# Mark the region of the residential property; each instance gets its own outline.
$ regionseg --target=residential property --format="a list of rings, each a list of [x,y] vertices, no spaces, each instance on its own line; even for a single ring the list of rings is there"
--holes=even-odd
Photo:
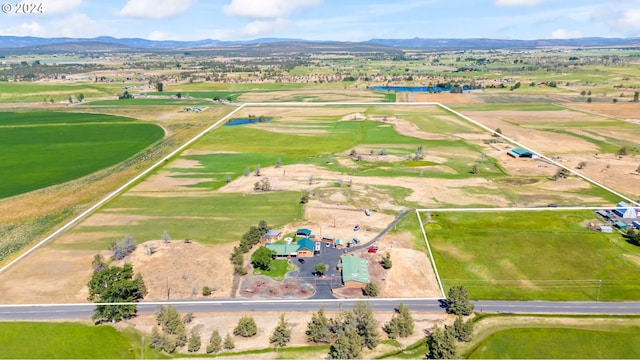
[[[532,152],[528,150],[517,147],[507,152],[508,155],[514,158],[531,158],[535,156],[536,155]]]
[[[263,240],[268,243],[270,243],[278,241],[282,238],[283,233],[279,230],[270,230],[264,235],[263,236]]]
[[[343,256],[338,267],[341,272],[342,277],[342,281],[345,287],[350,288],[363,288],[370,282],[370,278],[368,270],[368,260],[353,256]]]
[[[613,210],[614,214],[622,218],[629,219],[633,219],[637,218],[637,214],[635,209],[625,202],[620,202],[615,206],[617,207]]]

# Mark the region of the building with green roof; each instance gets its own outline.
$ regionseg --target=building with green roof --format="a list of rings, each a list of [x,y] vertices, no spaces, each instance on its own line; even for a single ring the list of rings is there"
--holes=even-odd
[[[342,256],[340,265],[338,263],[338,268],[340,269],[344,286],[348,288],[363,288],[370,282],[370,278],[368,270],[368,261],[365,259],[350,255],[352,256]]]

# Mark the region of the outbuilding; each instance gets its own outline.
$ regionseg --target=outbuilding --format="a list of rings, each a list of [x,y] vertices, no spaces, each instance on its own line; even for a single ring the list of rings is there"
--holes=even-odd
[[[614,222],[614,226],[620,229],[621,230],[626,230],[628,226],[627,224],[621,221],[617,220]]]
[[[640,222],[638,221],[633,221],[632,224],[633,228],[640,230]]]
[[[314,249],[315,245],[314,242],[307,238],[302,238],[304,239],[301,239],[297,242],[298,246],[297,252],[296,252],[298,257],[313,257],[314,255]]]
[[[296,236],[299,237],[303,237],[308,238],[311,234],[312,233],[311,230],[305,228],[301,228],[296,231]]]
[[[275,244],[269,243],[265,245],[269,249],[275,252],[274,258],[283,258],[296,257],[298,254],[299,244]]]
[[[278,241],[282,238],[282,231],[278,230],[269,230],[264,236],[263,234],[263,238],[265,242],[270,243]]]
[[[517,147],[507,152],[508,155],[514,158],[530,158],[534,157],[534,153],[528,150]]]
[[[637,214],[635,209],[625,202],[620,202],[615,206],[617,207],[613,210],[614,214],[622,218],[629,219],[633,219],[637,218]]]
[[[348,288],[359,288],[363,289],[370,282],[370,278],[368,270],[368,264],[367,260],[354,256],[342,256],[341,262],[338,266],[339,270],[341,271],[342,279],[344,286]]]
[[[613,228],[610,226],[603,225],[599,226],[599,231],[603,233],[611,233],[613,232]]]
[[[337,239],[335,242],[335,246],[337,249],[341,249],[345,247],[345,243],[343,239]]]

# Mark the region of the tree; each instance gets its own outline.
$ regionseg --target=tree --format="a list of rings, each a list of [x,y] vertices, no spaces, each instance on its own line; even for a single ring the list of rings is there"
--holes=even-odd
[[[464,321],[462,316],[458,315],[452,326],[454,335],[458,341],[467,342],[472,339],[473,331],[473,323],[471,319]]]
[[[325,275],[327,271],[327,267],[326,264],[322,263],[321,263],[314,265],[314,269],[319,276]]]
[[[124,258],[134,250],[135,250],[136,246],[135,239],[134,241],[133,237],[129,234],[122,239],[111,244],[111,249],[113,253],[113,259],[120,260]]]
[[[622,147],[618,150],[616,154],[619,156],[623,156],[627,155],[627,148],[624,146]]]
[[[248,176],[250,172],[250,171],[249,167],[245,167],[245,168],[243,172],[244,176]]]
[[[167,335],[170,335],[178,347],[183,346],[187,341],[187,336],[185,322],[189,314],[185,315],[184,320],[175,307],[171,305],[166,306],[160,306],[156,313],[156,320],[158,324]]]
[[[244,337],[251,337],[257,334],[257,326],[253,317],[244,316],[240,318],[240,319],[237,325],[233,330],[233,334]]]
[[[330,152],[327,156],[327,161],[325,162],[329,163],[327,164],[332,163],[332,155]]]
[[[279,156],[276,160],[275,164],[275,168],[279,168],[282,164],[282,161],[280,157]]]
[[[356,328],[352,325],[348,325],[345,329],[338,334],[336,342],[331,346],[328,355],[330,359],[356,359],[361,357],[362,349],[363,348],[361,339]]]
[[[174,352],[177,346],[175,340],[167,334],[160,331],[155,325],[152,330],[151,340],[150,347],[154,348],[158,350],[163,351],[167,353],[171,353]]]
[[[204,286],[202,289],[202,294],[203,296],[207,296],[211,295],[212,291],[212,289],[208,286]]]
[[[494,131],[494,132],[493,136],[495,137],[499,137],[499,135],[502,135],[502,130],[500,128],[496,128]]]
[[[577,164],[577,169],[584,169],[582,168],[586,167],[587,163],[583,161],[581,162],[579,162],[578,166]]]
[[[209,342],[207,346],[206,351],[208,354],[212,353],[216,353],[220,351],[222,348],[222,339],[218,331],[214,330],[211,335]]]
[[[281,314],[279,322],[269,340],[272,345],[273,343],[275,347],[283,347],[287,345],[291,338],[291,328],[288,323],[285,319],[284,314]]]
[[[227,333],[225,337],[223,345],[224,349],[229,350],[233,349],[235,348],[235,344],[233,340],[233,339],[229,333]]]
[[[79,93],[77,96],[78,103],[79,102],[84,102],[82,101],[86,98],[85,97],[83,93]]]
[[[231,180],[232,180],[230,175],[225,175],[224,180],[225,183],[227,184],[231,182]]]
[[[196,352],[200,349],[201,345],[201,339],[200,334],[196,330],[192,330],[189,338],[188,345],[188,351],[191,352]]]
[[[162,238],[164,242],[165,243],[169,243],[171,241],[171,237],[170,236],[166,230],[164,230],[162,237]]]
[[[141,300],[146,295],[147,289],[139,273],[134,277],[132,266],[127,264],[122,267],[114,266],[105,268],[99,272],[95,272],[88,283],[89,293],[88,300],[99,303],[112,303],[135,302]],[[95,322],[110,321],[115,322],[135,316],[136,310],[136,304],[129,305],[97,305],[94,311],[92,318]]]
[[[300,201],[301,204],[305,204],[308,203],[309,199],[309,192],[307,191],[303,191],[301,196]]]
[[[164,89],[163,84],[162,82],[158,82],[157,84],[156,82],[156,88],[158,92],[163,92]]]
[[[396,310],[396,313],[389,322],[383,326],[383,330],[388,334],[390,339],[395,339],[398,337],[406,337],[412,335],[414,331],[414,322],[411,314],[407,306],[406,306],[401,302]]]
[[[385,256],[383,258],[381,264],[384,269],[390,269],[392,266],[392,262],[390,253],[387,252]]]
[[[640,92],[636,91],[634,93],[633,102],[639,102]]]
[[[449,332],[445,331],[441,328],[436,326],[435,330],[431,334],[427,339],[427,343],[429,351],[428,354],[428,358],[435,359],[452,359],[457,358],[455,337]]]
[[[256,176],[260,176],[261,168],[260,164],[256,165],[256,166],[254,170],[254,175]]]
[[[273,260],[273,256],[275,255],[275,251],[269,249],[264,246],[260,246],[251,256],[251,262],[254,267],[255,268],[266,271],[270,269],[270,266]]]
[[[375,318],[372,310],[368,304],[364,302],[359,302],[354,305],[352,312],[355,318],[356,327],[359,334],[362,338],[363,345],[370,349],[375,348],[379,343],[380,339],[379,331],[378,333],[379,324]]]
[[[478,164],[476,163],[474,163],[471,168],[470,173],[474,175],[477,175],[479,173]]]
[[[588,97],[587,100],[588,103],[591,103],[592,102],[592,98],[590,97]]]
[[[379,293],[379,292],[378,288],[376,284],[372,282],[370,282],[364,287],[363,292],[364,295],[370,297],[377,297]]]
[[[470,315],[473,311],[474,307],[469,298],[468,292],[464,286],[460,285],[461,286],[454,286],[450,288],[448,293],[447,300],[447,312],[451,314],[460,315]]]
[[[318,312],[313,314],[311,320],[308,324],[306,333],[308,337],[308,341],[316,343],[329,343],[331,339],[330,326],[330,320],[326,316],[324,311],[324,307],[321,307]]]
[[[99,272],[105,269],[107,264],[105,262],[104,257],[100,254],[96,254],[93,259],[92,264],[91,264],[94,271],[94,273]]]

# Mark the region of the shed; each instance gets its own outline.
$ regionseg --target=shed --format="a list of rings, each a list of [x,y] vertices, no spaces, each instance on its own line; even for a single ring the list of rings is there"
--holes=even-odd
[[[298,241],[297,246],[298,244],[297,255],[299,257],[313,257],[314,255],[314,242],[307,238],[303,238]]]
[[[344,286],[348,288],[363,288],[370,282],[370,278],[368,270],[368,264],[367,260],[354,256],[343,256],[338,267],[340,269]]]
[[[612,233],[613,231],[612,227],[610,226],[603,225],[599,226],[599,231],[603,233]]]
[[[345,243],[343,239],[337,239],[335,242],[335,247],[339,249],[341,249],[345,247]]]
[[[610,219],[611,215],[604,210],[597,210],[596,213],[605,219]]]
[[[613,225],[621,230],[626,230],[628,225],[622,221],[616,220]]]
[[[278,230],[269,230],[263,237],[264,241],[269,242],[267,243],[279,241],[282,237],[282,231]]]
[[[640,222],[638,221],[633,221],[632,224],[633,228],[638,229],[640,230]]]
[[[629,219],[633,219],[637,218],[637,214],[635,209],[625,202],[619,202],[616,206],[616,207],[613,211],[616,215],[622,218]]]
[[[296,236],[303,237],[304,237],[308,238],[311,234],[311,230],[305,228],[301,228],[296,231]]]
[[[508,155],[513,157],[516,158],[530,158],[534,157],[534,153],[528,150],[517,147],[507,152]]]
[[[323,236],[321,240],[323,242],[325,242],[333,244],[335,241],[335,237],[329,236]]]

